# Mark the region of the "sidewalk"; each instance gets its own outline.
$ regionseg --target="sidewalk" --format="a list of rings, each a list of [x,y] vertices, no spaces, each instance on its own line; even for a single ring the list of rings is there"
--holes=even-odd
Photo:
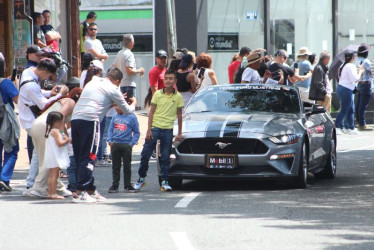
[[[25,130],[21,128],[20,138],[19,140],[20,150],[18,154],[18,157],[15,168],[17,170],[21,170],[28,169],[29,167],[29,162],[26,144],[27,146],[27,134]],[[148,118],[145,112],[140,110],[140,111],[135,112],[136,115],[138,119],[140,130],[140,138],[138,144],[133,147],[133,152],[141,152],[144,142],[147,128]]]

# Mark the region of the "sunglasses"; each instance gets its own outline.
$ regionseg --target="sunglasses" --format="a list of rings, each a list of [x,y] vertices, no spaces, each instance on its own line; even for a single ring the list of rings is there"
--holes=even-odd
[[[97,30],[97,28],[91,28],[88,30],[93,31]]]

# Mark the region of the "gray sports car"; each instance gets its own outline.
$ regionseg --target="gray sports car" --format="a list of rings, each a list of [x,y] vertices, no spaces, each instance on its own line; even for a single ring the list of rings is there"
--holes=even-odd
[[[312,173],[317,177],[334,178],[336,173],[336,138],[335,127],[331,117],[326,111],[324,107],[319,105],[307,105],[302,102],[297,88],[279,85],[268,85],[236,84],[213,86],[199,90],[192,98],[186,108],[183,123],[183,141],[174,143],[171,158],[171,165],[169,173],[169,183],[175,188],[181,185],[183,179],[250,178],[258,177],[265,178],[287,178],[294,187],[305,188],[307,184],[308,172]]]

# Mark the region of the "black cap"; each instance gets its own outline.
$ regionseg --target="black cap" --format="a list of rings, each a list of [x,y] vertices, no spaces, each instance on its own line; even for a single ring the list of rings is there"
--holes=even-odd
[[[168,57],[167,52],[164,50],[158,50],[156,53],[156,57],[160,57],[158,58],[164,57]]]
[[[28,47],[26,51],[26,54],[36,53],[40,55],[44,54],[43,53],[43,52],[40,48],[40,47],[36,45],[32,45]]]
[[[179,68],[183,68],[182,69],[187,67],[192,64],[193,60],[193,59],[192,55],[188,54],[184,54],[182,58],[179,66],[181,67]]]

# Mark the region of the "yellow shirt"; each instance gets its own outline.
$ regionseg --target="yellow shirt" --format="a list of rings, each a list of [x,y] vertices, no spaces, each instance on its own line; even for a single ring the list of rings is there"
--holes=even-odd
[[[183,99],[180,93],[176,91],[172,94],[165,93],[163,89],[162,89],[155,92],[151,101],[151,104],[156,106],[156,108],[153,116],[152,127],[155,127],[163,129],[173,129],[174,122],[176,118],[178,109],[182,109],[184,105]]]

